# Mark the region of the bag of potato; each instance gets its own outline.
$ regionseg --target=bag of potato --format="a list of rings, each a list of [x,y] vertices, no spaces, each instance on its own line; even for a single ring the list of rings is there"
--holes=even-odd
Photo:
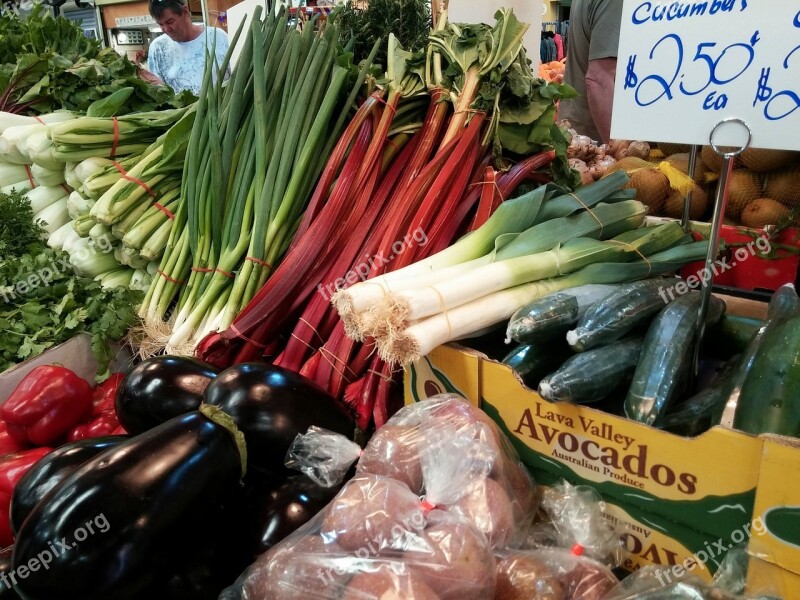
[[[317,600],[439,600],[479,600],[495,598],[495,575],[494,549],[509,545],[518,534],[524,534],[536,508],[533,483],[507,439],[491,419],[457,395],[441,395],[402,409],[376,433],[364,449],[328,431],[314,429],[296,439],[286,461],[320,483],[333,483],[358,460],[357,473],[319,514],[297,531],[256,560],[221,597],[232,600],[284,600],[299,598]]]
[[[607,174],[623,169],[631,178],[625,187],[636,189],[636,199],[647,205],[651,216],[667,216],[678,218],[682,217],[685,196],[691,193],[691,210],[692,218],[701,218],[708,208],[708,199],[703,189],[688,176],[667,161],[652,163],[642,159],[633,157],[625,157],[608,168]]]
[[[540,550],[511,550],[496,554],[497,566],[495,600],[603,600],[606,596],[619,582],[616,576],[605,566],[593,560],[581,556],[579,550],[542,549]]]
[[[339,483],[354,462],[358,461],[356,475],[380,475],[404,483],[409,490],[446,511],[455,513],[471,521],[486,535],[494,549],[521,542],[536,512],[537,500],[533,481],[508,439],[486,414],[457,395],[443,394],[403,408],[376,432],[363,450],[343,436],[315,428],[297,438],[287,454],[287,466],[301,471],[322,485],[329,486]]]

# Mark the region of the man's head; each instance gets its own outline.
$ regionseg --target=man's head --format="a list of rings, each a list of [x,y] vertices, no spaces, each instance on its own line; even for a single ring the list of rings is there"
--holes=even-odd
[[[193,39],[191,13],[184,0],[150,0],[149,5],[149,12],[161,28],[163,32],[173,40],[179,42],[185,42]]]

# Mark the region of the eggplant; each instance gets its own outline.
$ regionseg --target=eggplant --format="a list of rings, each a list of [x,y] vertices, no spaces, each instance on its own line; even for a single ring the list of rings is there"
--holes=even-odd
[[[13,556],[13,566],[16,570],[37,558],[46,567],[19,582],[18,591],[26,600],[107,600],[128,600],[136,597],[157,582],[166,580],[174,570],[176,558],[192,556],[201,548],[220,543],[219,533],[224,531],[224,509],[236,492],[243,474],[246,450],[241,435],[228,417],[212,407],[178,417],[104,451],[88,461],[51,491],[45,501],[39,503],[24,522],[17,536]]]
[[[241,532],[239,536],[240,542],[247,551],[251,562],[306,523],[326,506],[337,495],[343,484],[329,488],[322,487],[305,475],[298,474],[281,481],[275,481],[268,478],[261,478],[257,481],[248,480],[241,512],[243,517],[239,525]]]
[[[353,438],[355,427],[354,419],[330,394],[310,380],[294,372],[272,365],[260,363],[244,363],[227,368],[213,380],[204,393],[204,401],[219,408],[232,417],[238,428],[244,435],[248,450],[248,468],[262,469],[277,474],[288,472],[283,463],[288,449],[297,435],[305,432],[313,425]]]
[[[106,449],[114,447],[129,438],[126,436],[106,436],[102,437],[85,439],[63,445],[41,459],[23,475],[14,488],[10,508],[10,523],[15,536],[21,527],[24,520],[37,504],[57,485],[78,469],[84,463]]]
[[[133,368],[123,380],[117,391],[115,406],[120,423],[126,431],[133,435],[138,435],[175,417],[199,409],[203,392],[220,371],[214,367],[194,358],[174,356],[160,356],[144,360]]]
[[[17,593],[15,587],[16,577],[12,578],[12,560],[13,546],[0,550],[0,600],[17,600],[21,598]]]

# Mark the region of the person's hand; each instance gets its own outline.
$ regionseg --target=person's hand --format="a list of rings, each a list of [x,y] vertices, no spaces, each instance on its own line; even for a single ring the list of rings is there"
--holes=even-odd
[[[151,72],[144,68],[138,65],[137,70],[137,76],[141,79],[145,81],[154,85],[160,85],[164,83],[161,79]]]

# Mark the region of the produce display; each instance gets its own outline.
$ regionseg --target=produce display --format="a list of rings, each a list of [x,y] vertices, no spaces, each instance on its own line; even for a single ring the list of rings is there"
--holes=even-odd
[[[146,83],[128,59],[83,36],[80,27],[37,4],[25,19],[0,13],[0,485],[0,574],[14,576],[13,586],[0,582],[0,598],[322,600],[657,600],[764,600],[794,591],[790,585],[757,590],[746,574],[763,563],[788,572],[784,557],[736,547],[699,577],[674,571],[700,546],[657,524],[664,517],[698,537],[718,524],[687,523],[677,507],[723,497],[742,523],[766,508],[757,488],[725,491],[655,454],[728,437],[764,452],[758,476],[769,473],[767,446],[800,437],[800,298],[791,283],[772,292],[762,320],[741,312],[740,299],[714,291],[707,305],[698,371],[694,364],[701,296],[683,278],[709,253],[710,224],[680,225],[687,194],[692,221],[709,219],[722,158],[705,146],[690,174],[688,146],[631,140],[597,143],[557,118],[557,105],[576,93],[563,82],[565,61],[534,65],[522,43],[529,27],[504,8],[488,23],[458,23],[426,2],[373,0],[296,24],[288,7],[256,13],[234,33],[220,72],[208,64],[199,97]],[[764,258],[797,252],[791,237],[797,218],[800,153],[749,148],[735,159],[726,222],[766,230],[773,247]],[[530,433],[591,455],[595,443],[609,479],[585,477],[586,461],[565,466],[562,457],[529,448],[493,398],[494,369],[526,395]],[[81,375],[41,355],[81,334],[89,334],[98,371]],[[508,367],[471,360],[447,373],[436,348],[453,342],[476,349]],[[404,373],[416,399],[403,398],[400,381]],[[650,468],[636,489],[637,459]],[[54,552],[54,539],[73,544],[67,552]],[[754,456],[743,455],[754,483]],[[135,357],[120,365],[123,344]]]

